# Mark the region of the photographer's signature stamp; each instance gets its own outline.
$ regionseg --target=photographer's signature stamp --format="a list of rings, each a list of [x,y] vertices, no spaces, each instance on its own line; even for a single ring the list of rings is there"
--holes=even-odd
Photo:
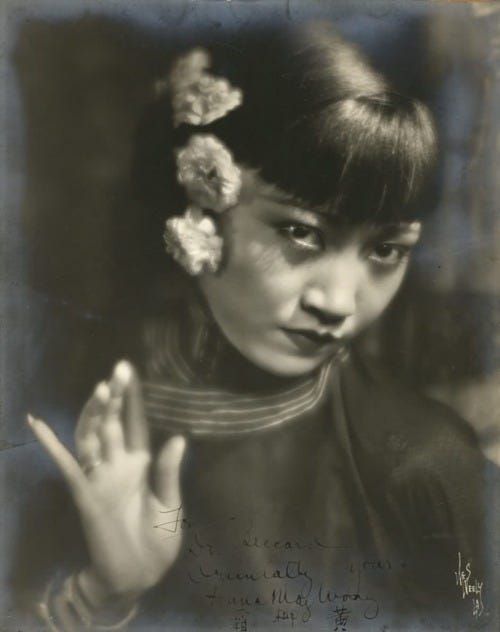
[[[468,597],[472,599],[472,612],[475,617],[478,618],[484,613],[484,606],[482,596],[484,582],[472,577],[471,563],[467,562],[463,565],[461,553],[459,551],[458,556],[458,569],[454,573],[457,586],[461,589],[462,599],[464,599]]]

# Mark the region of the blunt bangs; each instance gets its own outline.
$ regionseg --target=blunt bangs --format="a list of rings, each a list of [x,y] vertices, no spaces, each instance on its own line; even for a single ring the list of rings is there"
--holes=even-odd
[[[384,76],[376,71],[359,48],[338,35],[330,24],[313,23],[270,38],[258,38],[242,48],[241,56],[235,61],[231,81],[243,89],[243,106],[214,126],[214,134],[225,140],[241,164],[258,169],[263,179],[277,186],[302,205],[321,209],[346,221],[402,221],[426,216],[434,207],[430,192],[435,193],[436,133],[431,114],[425,105],[414,99],[399,94]]]
[[[269,151],[261,170],[262,177],[290,193],[293,199],[302,205],[320,210],[348,223],[371,222],[381,223],[407,221],[425,217],[433,208],[432,198],[436,157],[436,135],[431,116],[424,105],[391,92],[367,96],[363,95],[339,100],[308,116],[302,117],[290,126],[283,135],[282,143],[275,144],[275,152]]]

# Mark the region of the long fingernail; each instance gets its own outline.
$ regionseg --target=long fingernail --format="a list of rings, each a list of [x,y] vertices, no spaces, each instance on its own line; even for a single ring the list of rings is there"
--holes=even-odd
[[[125,360],[121,360],[121,361],[117,363],[115,367],[113,376],[120,382],[124,385],[128,383],[130,379],[132,374],[132,370],[129,362]]]
[[[36,418],[29,413],[28,413],[26,417],[26,420],[28,424],[32,427],[33,427],[43,421],[37,418]]]

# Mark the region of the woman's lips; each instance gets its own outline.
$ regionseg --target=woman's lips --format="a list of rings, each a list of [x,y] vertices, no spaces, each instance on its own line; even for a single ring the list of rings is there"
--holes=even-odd
[[[335,338],[330,333],[320,333],[314,330],[281,328],[288,339],[301,351],[310,353],[311,352],[316,352],[327,347],[341,346],[341,341]]]

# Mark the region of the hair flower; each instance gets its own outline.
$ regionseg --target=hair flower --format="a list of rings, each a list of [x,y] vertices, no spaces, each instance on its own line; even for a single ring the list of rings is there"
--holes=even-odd
[[[193,125],[207,125],[216,120],[223,117],[242,103],[243,97],[241,90],[232,86],[227,79],[215,76],[205,71],[210,64],[210,58],[208,52],[201,48],[197,48],[177,60],[170,73],[168,83],[172,96],[173,117],[175,126],[185,123]]]
[[[209,54],[204,48],[196,47],[187,53],[178,57],[170,70],[169,77],[170,84],[172,88],[183,88],[193,83],[210,65],[210,58]]]
[[[178,180],[185,188],[190,200],[200,207],[210,209],[217,212],[223,212],[237,203],[241,187],[242,171],[234,164],[232,155],[228,150],[218,139],[211,135],[192,135],[185,147],[177,151]]]
[[[216,227],[213,219],[204,215],[201,209],[192,205],[186,209],[183,216],[170,217],[165,224],[164,239],[166,250],[190,275],[194,276],[204,272],[215,272],[219,265],[222,254],[222,238],[216,234]]]

